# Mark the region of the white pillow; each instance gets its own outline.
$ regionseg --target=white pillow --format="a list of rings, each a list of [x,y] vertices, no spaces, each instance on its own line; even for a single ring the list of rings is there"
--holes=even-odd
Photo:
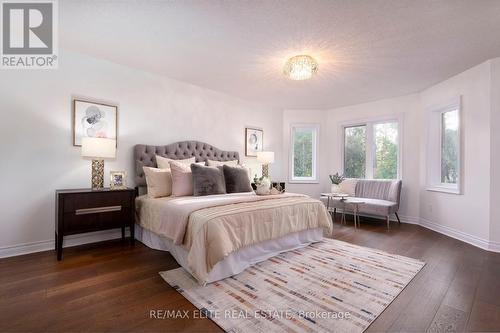
[[[169,196],[172,194],[172,178],[170,169],[161,169],[149,167],[143,167],[146,179],[147,186],[148,196],[154,198]]]
[[[344,179],[340,184],[340,192],[343,193],[347,194],[350,196],[355,196],[355,192],[357,181],[357,179]]]
[[[238,160],[222,161],[217,161],[208,159],[207,161],[207,165],[210,166],[221,166],[225,165],[230,166],[238,166]]]
[[[171,162],[175,162],[183,164],[187,164],[188,166],[195,162],[195,157],[190,157],[192,158],[186,159],[176,160],[167,158],[157,155],[156,154],[156,159],[158,168],[161,169],[170,169],[170,167],[169,163]]]
[[[178,163],[174,161],[170,163],[171,168],[172,182],[172,196],[178,197],[179,196],[193,196],[193,179],[192,172],[190,166],[183,163]]]

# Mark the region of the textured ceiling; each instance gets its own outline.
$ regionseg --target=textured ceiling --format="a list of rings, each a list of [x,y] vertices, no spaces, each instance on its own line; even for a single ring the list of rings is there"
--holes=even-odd
[[[260,1],[192,1],[188,0],[168,1],[73,1],[59,1],[61,47],[163,75],[246,99],[281,108],[332,108],[406,94],[419,91],[490,58],[500,56],[500,0],[420,0]],[[304,53],[310,54],[319,61],[318,75],[308,81],[291,81],[282,76],[282,67],[288,57]]]

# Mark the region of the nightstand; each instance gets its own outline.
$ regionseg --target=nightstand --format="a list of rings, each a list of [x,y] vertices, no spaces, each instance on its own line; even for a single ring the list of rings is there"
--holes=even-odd
[[[63,242],[63,237],[69,235],[117,228],[121,228],[122,236],[123,241],[125,238],[125,227],[130,227],[130,239],[132,246],[134,242],[135,208],[135,199],[136,193],[134,189],[129,188],[121,190],[113,190],[107,188],[100,190],[84,189],[56,190],[56,212],[55,235],[55,248],[57,252],[57,259],[62,260]]]

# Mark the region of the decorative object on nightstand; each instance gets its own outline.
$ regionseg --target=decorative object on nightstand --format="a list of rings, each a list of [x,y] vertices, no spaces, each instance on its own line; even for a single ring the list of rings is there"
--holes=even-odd
[[[119,190],[102,189],[98,191],[91,189],[56,190],[56,199],[55,248],[57,252],[57,259],[62,260],[63,241],[63,237],[69,235],[110,229],[121,228],[122,240],[125,240],[125,228],[130,227],[130,239],[132,246],[134,242],[135,208],[135,190],[130,188]]]
[[[255,189],[256,194],[261,195],[267,195],[270,193],[271,187],[271,182],[269,178],[263,176],[260,178],[255,177],[254,182],[256,186],[256,191]]]
[[[96,190],[104,188],[104,158],[115,158],[116,154],[116,140],[110,139],[101,138],[97,138],[83,137],[82,142],[81,157],[87,157],[92,158],[92,176],[91,180],[92,188]]]
[[[125,171],[110,171],[110,188],[111,190],[115,190],[126,189],[126,175],[127,175]]]
[[[262,162],[262,176],[268,178],[269,178],[269,164],[270,164],[274,163],[275,155],[274,157],[274,152],[268,151],[257,152],[257,159],[261,164]]]
[[[283,193],[285,192],[286,183],[284,182],[271,182],[271,188],[274,188]],[[256,186],[255,180],[258,179],[256,175],[254,179],[254,180],[251,184],[252,187],[254,191],[257,189],[257,184]]]
[[[339,174],[338,172],[332,175],[329,175],[332,185],[331,186],[331,193],[339,193],[341,190],[340,185],[345,178],[342,174]]]

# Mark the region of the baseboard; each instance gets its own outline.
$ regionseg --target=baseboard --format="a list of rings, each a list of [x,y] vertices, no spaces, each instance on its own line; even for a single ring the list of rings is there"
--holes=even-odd
[[[500,242],[489,241],[473,235],[468,234],[459,230],[433,222],[429,220],[410,216],[400,215],[401,223],[415,224],[456,239],[488,251],[500,253]],[[102,241],[121,238],[121,233],[120,229],[109,230],[77,235],[73,235],[65,237],[63,246],[64,248]],[[0,258],[11,257],[26,254],[51,250],[54,250],[54,240],[41,241],[10,246],[0,248]],[[367,217],[380,218],[380,216],[362,215]],[[391,221],[397,221],[395,217],[391,217]],[[129,233],[127,228],[127,235]]]
[[[64,237],[64,241],[63,246],[64,248],[86,244],[114,239],[121,238],[121,229],[113,229],[111,230],[100,231],[91,233],[72,235]],[[26,254],[51,250],[54,250],[55,240],[48,240],[3,247],[0,248],[0,258],[11,257]],[[125,234],[129,235],[128,227]]]
[[[420,224],[421,226],[434,231],[456,239],[467,243],[485,250],[493,252],[500,252],[500,242],[495,242],[472,235],[451,227],[445,226],[434,222],[424,218],[420,218]]]

